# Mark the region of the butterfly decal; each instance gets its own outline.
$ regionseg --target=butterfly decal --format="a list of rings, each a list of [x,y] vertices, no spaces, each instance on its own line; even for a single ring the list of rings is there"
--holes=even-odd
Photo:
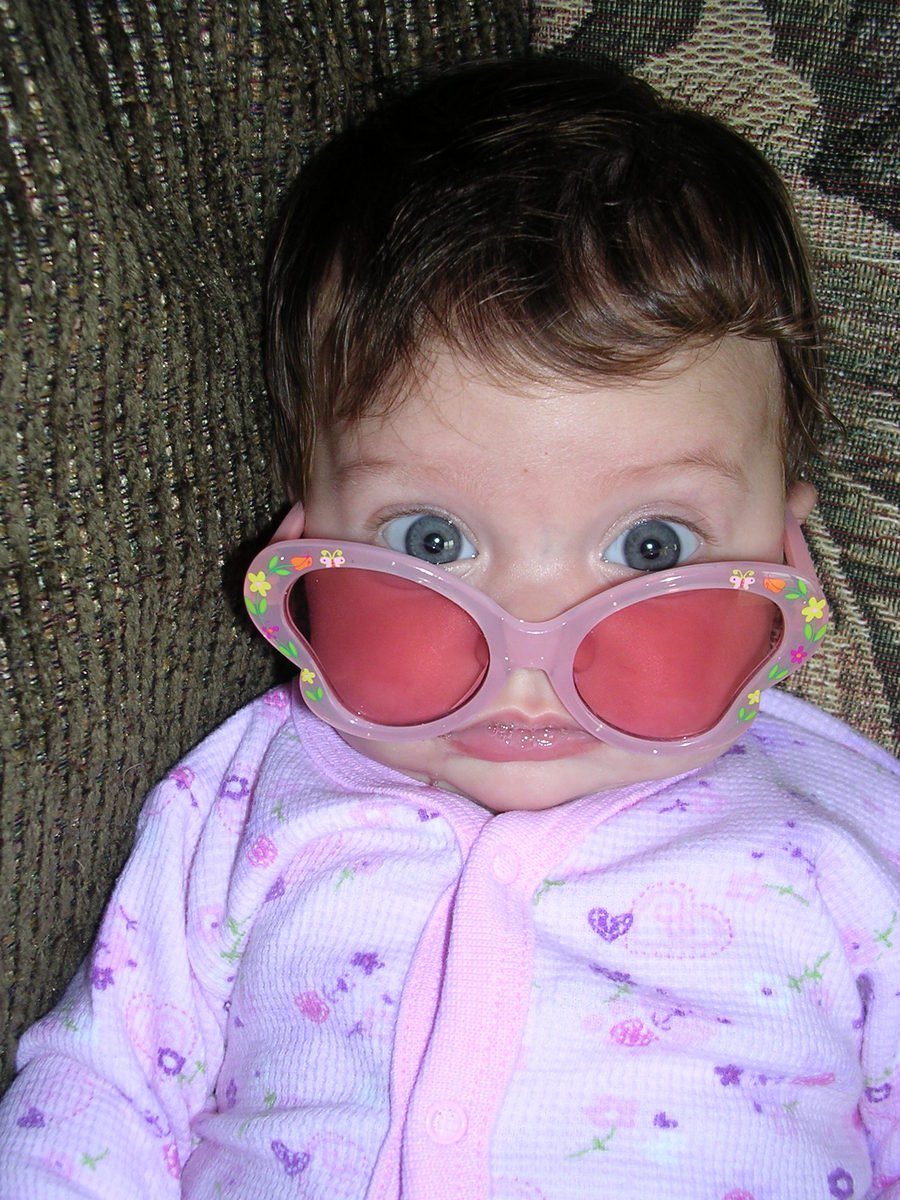
[[[734,568],[732,573],[729,578],[729,581],[735,590],[745,590],[755,583],[755,573],[753,569],[744,571]]]

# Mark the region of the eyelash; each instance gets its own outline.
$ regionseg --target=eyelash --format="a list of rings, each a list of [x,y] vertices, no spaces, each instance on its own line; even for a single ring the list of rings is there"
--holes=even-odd
[[[658,520],[663,522],[676,523],[682,525],[689,530],[701,541],[708,542],[711,536],[708,530],[704,528],[694,519],[689,519],[682,515],[677,515],[671,512],[663,514],[656,512],[652,512],[645,514],[641,514],[629,522],[622,529],[629,528],[643,521],[652,520]]]
[[[462,534],[475,545],[477,541],[471,531],[460,518],[451,512],[430,504],[411,504],[394,508],[380,512],[365,524],[365,532],[371,537],[378,537],[382,531],[391,521],[408,516],[434,516],[452,523],[457,526]]]

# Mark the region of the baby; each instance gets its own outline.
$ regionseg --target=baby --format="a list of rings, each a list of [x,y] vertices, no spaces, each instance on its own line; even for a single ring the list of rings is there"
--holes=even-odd
[[[823,417],[819,333],[804,251],[782,186],[760,155],[717,121],[664,104],[649,88],[616,72],[545,60],[452,71],[338,137],[300,178],[280,221],[269,273],[269,360],[281,470],[292,508],[247,573],[247,610],[264,635],[299,668],[294,682],[254,700],[195,750],[147,798],[132,857],[113,895],[93,952],[58,1008],[27,1034],[0,1125],[3,1200],[62,1197],[581,1200],[600,1196],[706,1200],[801,1200],[900,1196],[900,784],[896,762],[833,718],[771,689],[821,646],[828,612],[799,528],[816,498],[800,473]]]

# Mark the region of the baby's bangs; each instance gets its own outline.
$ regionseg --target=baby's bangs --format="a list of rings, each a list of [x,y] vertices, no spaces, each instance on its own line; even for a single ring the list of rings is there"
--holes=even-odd
[[[806,265],[794,255],[789,235],[761,216],[752,196],[710,194],[681,179],[662,195],[660,187],[613,200],[607,196],[590,203],[584,195],[569,212],[542,215],[542,229],[464,250],[430,274],[430,286],[418,305],[423,339],[450,342],[466,354],[511,376],[564,376],[582,381],[637,376],[658,366],[686,346],[708,343],[729,335],[770,340],[794,353],[818,353],[817,322],[800,282]],[[416,345],[406,344],[404,358],[415,358]]]

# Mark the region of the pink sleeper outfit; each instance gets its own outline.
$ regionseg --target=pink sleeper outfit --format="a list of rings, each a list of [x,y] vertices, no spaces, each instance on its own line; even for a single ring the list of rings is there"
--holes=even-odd
[[[5,1200],[52,1200],[56,1197],[432,1200],[573,1200],[606,1197],[664,1200],[831,1200],[900,1197],[900,779],[896,762],[835,720],[789,696],[770,693],[740,742],[716,762],[683,776],[596,795],[541,813],[490,814],[464,799],[421,785],[356,754],[284,687],[248,705],[186,758],[147,798],[132,856],[112,897],[93,952],[59,1006],[22,1040],[19,1077],[0,1108],[0,1196]]]

